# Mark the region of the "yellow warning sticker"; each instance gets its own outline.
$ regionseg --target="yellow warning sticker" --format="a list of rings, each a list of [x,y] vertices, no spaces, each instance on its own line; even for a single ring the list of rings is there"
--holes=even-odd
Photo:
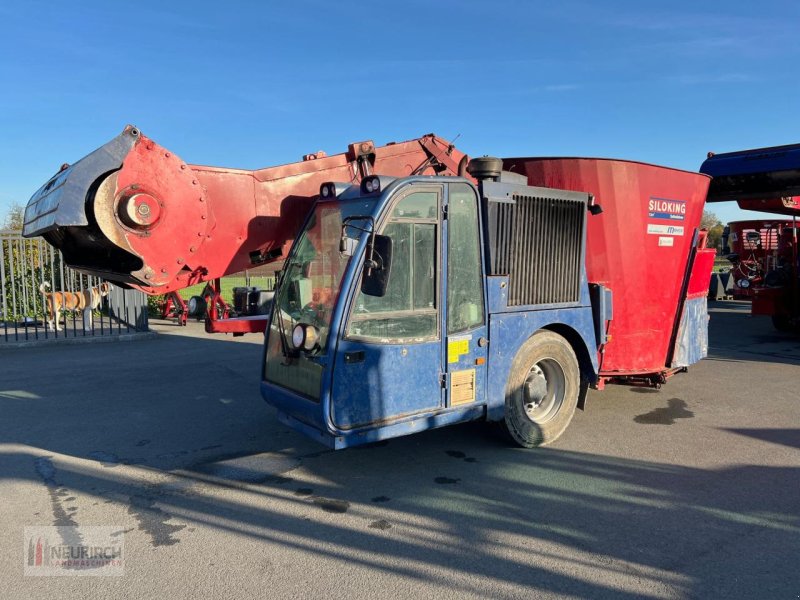
[[[448,342],[448,363],[458,363],[461,355],[468,354],[469,352],[469,339],[461,339]]]

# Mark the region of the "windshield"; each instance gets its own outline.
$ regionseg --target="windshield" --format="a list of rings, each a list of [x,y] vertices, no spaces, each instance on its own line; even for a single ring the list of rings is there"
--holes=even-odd
[[[273,312],[269,327],[266,357],[266,379],[313,398],[318,398],[322,367],[312,356],[324,353],[328,346],[332,316],[340,293],[342,279],[351,258],[339,251],[343,219],[354,214],[369,214],[371,208],[361,202],[332,202],[318,203],[297,240],[284,268],[284,273],[274,300]],[[293,327],[300,323],[312,325],[319,331],[319,346],[310,356],[302,353],[296,359],[288,360],[283,351],[289,349]],[[352,237],[355,233],[351,228],[347,234]],[[288,348],[281,347],[284,342]]]

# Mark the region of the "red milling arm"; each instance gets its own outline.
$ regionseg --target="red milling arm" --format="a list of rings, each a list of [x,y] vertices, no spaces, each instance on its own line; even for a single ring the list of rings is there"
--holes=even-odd
[[[162,294],[243,270],[284,256],[318,193],[320,185],[327,181],[358,182],[367,174],[402,176],[414,174],[465,174],[466,157],[447,141],[430,134],[417,139],[376,147],[369,141],[350,144],[347,152],[330,156],[320,153],[305,156],[303,161],[254,171],[194,165],[189,165],[142,134],[123,161],[122,167],[105,178],[94,195],[93,212],[97,225],[106,239],[119,248],[141,260],[141,268],[109,273],[106,265],[103,276],[126,283],[149,294]],[[84,270],[93,270],[91,265],[83,264]],[[250,255],[262,257],[254,263]]]

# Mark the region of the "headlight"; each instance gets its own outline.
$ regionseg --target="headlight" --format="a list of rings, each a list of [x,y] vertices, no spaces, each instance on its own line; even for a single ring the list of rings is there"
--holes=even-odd
[[[314,349],[317,345],[319,340],[319,333],[316,327],[308,324],[305,328],[305,333],[304,348],[309,351]]]
[[[380,180],[378,176],[370,176],[363,179],[361,184],[362,192],[370,194],[375,193],[380,191]]]
[[[331,182],[326,182],[320,185],[320,196],[327,199],[331,198],[337,195],[336,192],[336,188],[335,183]]]
[[[742,279],[738,281],[739,288],[746,289],[750,287],[750,281],[746,279]]]
[[[304,324],[300,323],[294,328],[292,334],[292,343],[294,348],[309,351],[313,350],[317,345],[319,341],[319,331],[312,325]]]
[[[294,329],[292,333],[292,343],[295,348],[299,349],[303,347],[303,343],[305,339],[305,330],[303,324],[298,324]]]

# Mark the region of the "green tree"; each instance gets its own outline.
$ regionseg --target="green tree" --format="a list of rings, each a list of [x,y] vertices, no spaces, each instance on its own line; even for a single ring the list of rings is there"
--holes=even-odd
[[[3,222],[3,229],[8,230],[17,231],[22,229],[24,220],[24,207],[14,201],[9,209]]]
[[[716,214],[704,209],[700,224],[701,228],[710,230],[714,226],[722,224]]]
[[[724,225],[714,213],[706,210],[704,210],[701,220],[700,227],[708,231],[707,243],[707,247],[715,249],[719,251],[721,249],[722,241],[722,236]]]
[[[24,207],[14,202],[0,221],[0,228],[4,233],[0,238],[0,248],[2,284],[0,288],[0,310],[3,314],[0,318],[14,320],[43,314],[43,304],[38,287],[43,281],[55,280],[57,285],[61,284],[58,270],[54,267],[45,242],[41,238],[23,239],[21,233],[24,221]]]

